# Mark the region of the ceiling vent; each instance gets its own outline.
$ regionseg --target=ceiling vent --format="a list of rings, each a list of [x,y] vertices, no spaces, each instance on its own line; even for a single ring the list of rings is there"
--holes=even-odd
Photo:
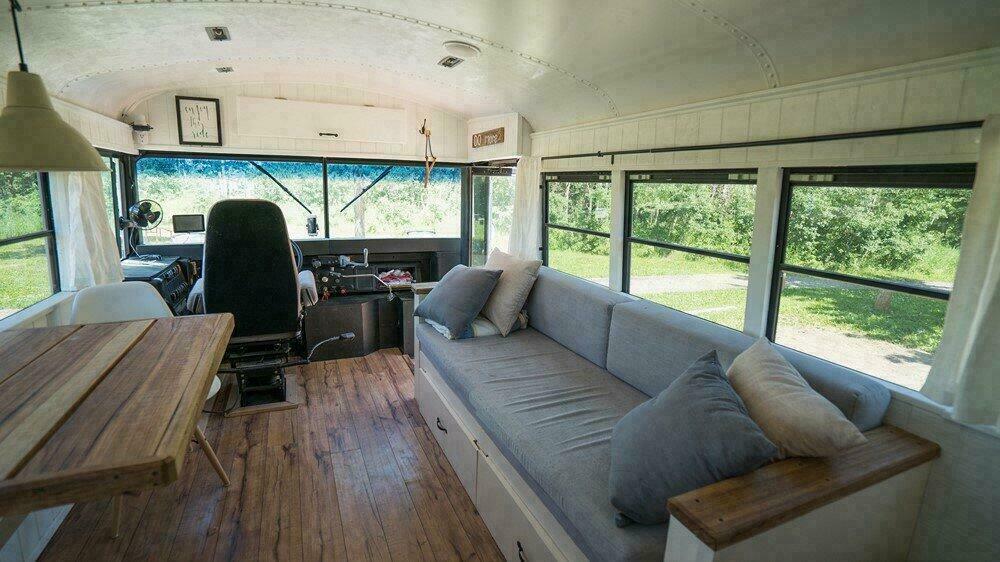
[[[216,69],[218,73],[230,73],[234,72],[234,68],[230,66],[225,66],[221,67],[217,67]]]
[[[215,27],[206,27],[205,29],[211,41],[229,41],[231,38],[228,29],[229,28],[217,26]]]
[[[481,52],[479,47],[470,43],[462,41],[445,41],[443,46],[449,55],[466,60],[476,58]]]
[[[464,59],[458,57],[452,56],[446,56],[439,61],[437,64],[446,68],[453,68],[457,66],[462,63]]]

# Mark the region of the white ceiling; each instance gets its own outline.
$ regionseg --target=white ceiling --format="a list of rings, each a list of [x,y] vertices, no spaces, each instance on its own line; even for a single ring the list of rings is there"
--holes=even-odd
[[[1000,46],[1000,0],[622,0],[356,0],[356,5],[333,4],[320,0],[167,0],[20,0],[25,9],[20,18],[29,67],[43,76],[54,95],[113,117],[153,93],[185,87],[258,82],[314,83],[359,87],[425,103],[469,117],[513,111],[523,114],[537,131],[618,116]],[[482,56],[449,70],[435,64],[445,54],[441,42],[455,39],[466,40],[482,48]],[[0,21],[0,62],[13,69],[16,62],[10,18]],[[234,39],[227,43],[209,43],[204,26],[227,25]],[[235,66],[233,74],[219,75],[215,66]]]

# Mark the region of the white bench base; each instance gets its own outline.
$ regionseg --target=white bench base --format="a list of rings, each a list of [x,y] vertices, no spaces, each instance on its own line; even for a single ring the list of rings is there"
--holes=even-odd
[[[767,560],[854,561],[905,561],[932,462],[927,462],[734,544],[714,551],[678,520],[671,518],[664,557],[665,562],[725,562]],[[564,561],[587,560],[583,553],[537,495],[502,454],[458,397],[447,385],[424,355],[418,352],[415,373],[415,395],[420,411],[472,499],[505,557],[512,562],[549,560]]]
[[[505,558],[510,561],[584,561],[586,557],[527,483],[506,459],[458,397],[446,384],[426,357],[418,353],[415,371],[415,396],[420,412],[473,501]]]

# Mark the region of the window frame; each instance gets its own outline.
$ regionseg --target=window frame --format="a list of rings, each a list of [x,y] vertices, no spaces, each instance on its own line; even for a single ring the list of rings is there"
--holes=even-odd
[[[627,174],[625,182],[624,223],[622,249],[622,292],[632,295],[630,289],[632,253],[633,244],[637,244],[741,263],[749,268],[750,254],[744,255],[706,248],[697,247],[666,241],[650,239],[634,236],[633,230],[634,196],[635,185],[645,183],[719,183],[749,185],[754,185],[754,200],[756,205],[758,177],[756,168],[749,169],[695,170],[656,171]],[[735,329],[695,315],[691,315],[730,329]],[[737,331],[745,331],[745,325]]]
[[[59,270],[59,262],[50,188],[49,175],[44,172],[36,172],[37,181],[41,204],[42,230],[32,232],[8,238],[0,239],[0,247],[8,246],[39,239],[47,239],[47,252],[51,289],[50,297],[61,291],[61,282]]]
[[[102,149],[97,150],[102,159],[108,159],[113,193],[112,201],[113,205],[112,210],[117,222],[122,216],[124,202],[126,198],[126,187],[127,183],[126,172],[131,166],[132,155],[124,153]],[[115,223],[112,227],[120,259],[124,257],[124,234]],[[117,161],[116,166],[113,161]]]
[[[545,266],[549,266],[549,229],[554,228],[558,230],[580,234],[597,236],[611,240],[612,236],[613,224],[609,229],[608,233],[553,223],[549,219],[550,203],[549,199],[550,195],[549,183],[554,182],[577,182],[604,183],[608,185],[609,191],[613,189],[611,172],[550,172],[542,174],[542,182],[539,186],[543,193],[542,210],[542,262]],[[609,267],[608,275],[612,274]]]
[[[785,168],[782,179],[768,298],[767,320],[765,335],[770,341],[775,342],[780,309],[782,272],[796,273],[878,289],[893,291],[945,301],[950,299],[951,291],[924,287],[907,282],[865,277],[786,263],[787,241],[792,198],[795,187],[831,186],[836,187],[874,188],[973,189],[976,164],[943,164],[919,166],[864,166]]]
[[[487,194],[486,213],[484,223],[484,247],[485,257],[488,258],[492,244],[490,212],[492,208],[492,196],[493,190],[492,177],[513,177],[516,173],[516,163],[512,165],[485,166],[475,165],[469,167],[470,179],[470,213],[470,234],[466,245],[470,264],[475,254],[474,250],[475,226],[475,181],[477,177],[485,177],[487,182]]]
[[[330,210],[328,168],[336,164],[386,165],[416,167],[422,167],[424,162],[417,160],[407,160],[351,158],[337,158],[281,155],[172,151],[155,151],[141,150],[139,154],[128,159],[129,176],[123,183],[127,188],[123,189],[125,209],[138,201],[138,177],[137,168],[138,162],[144,158],[159,158],[283,162],[300,162],[321,164],[322,176],[322,216],[324,220],[324,236],[316,238],[328,240],[340,240],[353,238],[330,238]],[[469,242],[467,223],[468,214],[471,210],[471,177],[468,164],[448,162],[438,162],[435,167],[440,168],[458,168],[462,170],[460,211],[462,218],[459,238],[463,240],[462,253],[467,255]],[[133,240],[136,247],[146,245],[141,238],[141,233],[135,231]],[[171,244],[151,244],[155,247],[173,245]],[[310,240],[314,238],[293,238],[293,240]]]

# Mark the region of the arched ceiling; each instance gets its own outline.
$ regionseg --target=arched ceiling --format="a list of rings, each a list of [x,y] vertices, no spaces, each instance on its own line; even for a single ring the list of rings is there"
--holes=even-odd
[[[29,67],[43,76],[53,95],[113,117],[156,92],[186,87],[259,82],[317,83],[365,88],[428,104],[469,117],[516,111],[526,116],[536,130],[547,129],[1000,46],[1000,3],[995,0],[656,0],[358,0],[351,5],[315,0],[20,0],[25,9],[21,21]],[[475,43],[483,54],[451,70],[435,65],[445,53],[441,43],[454,38]],[[0,61],[14,69],[16,59],[9,17],[0,22]],[[231,42],[209,42],[204,27],[228,26]],[[216,66],[234,66],[232,74],[217,74]]]

